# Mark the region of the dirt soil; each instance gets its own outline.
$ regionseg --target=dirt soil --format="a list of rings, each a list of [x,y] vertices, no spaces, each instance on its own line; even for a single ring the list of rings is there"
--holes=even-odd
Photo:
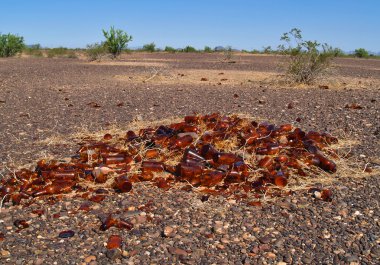
[[[345,171],[339,171],[333,177],[335,181],[329,185],[334,195],[332,203],[313,199],[306,191],[285,198],[269,199],[261,207],[247,206],[215,196],[202,203],[200,194],[176,190],[165,192],[147,184],[136,185],[131,193],[110,196],[100,204],[92,203],[88,212],[77,210],[86,201],[67,197],[52,206],[41,202],[29,207],[2,205],[0,216],[0,230],[5,240],[0,239],[0,264],[108,264],[112,263],[149,264],[380,264],[380,173],[380,60],[336,59],[332,75],[325,77],[312,86],[293,86],[280,82],[283,74],[278,65],[283,61],[282,57],[236,54],[230,63],[225,61],[222,54],[198,54],[134,53],[124,55],[117,61],[88,62],[78,59],[23,58],[0,59],[0,173],[4,176],[23,166],[32,167],[38,159],[71,157],[77,149],[76,135],[117,129],[127,131],[132,121],[148,124],[152,121],[176,118],[195,113],[205,114],[215,112],[226,114],[236,113],[249,115],[259,121],[266,120],[277,124],[290,123],[305,130],[326,131],[341,139],[352,156],[349,163],[353,167]],[[135,225],[131,232],[112,228],[104,232],[99,230],[100,220],[110,212],[118,212],[119,217],[131,220]],[[112,233],[122,235],[123,243],[122,251],[108,251],[104,245]],[[28,220],[29,228],[18,231],[13,222],[18,219]],[[74,230],[74,237],[65,239],[57,238],[62,230]],[[39,216],[31,212],[36,209],[43,209],[45,213]],[[372,174],[363,171],[367,167],[373,168]]]

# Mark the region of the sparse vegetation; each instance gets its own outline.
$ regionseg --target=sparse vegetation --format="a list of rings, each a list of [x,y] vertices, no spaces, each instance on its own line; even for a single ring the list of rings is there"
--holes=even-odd
[[[156,46],[154,42],[147,44],[144,45],[142,50],[144,51],[151,52],[155,52],[156,50]]]
[[[271,46],[265,46],[267,47],[263,47],[263,49],[262,53],[267,54],[271,54],[275,52],[272,48]]]
[[[188,53],[193,52],[197,52],[197,51],[194,47],[190,46],[186,46],[182,51]]]
[[[7,34],[0,34],[0,57],[10,57],[15,55],[23,50],[24,46],[24,41],[23,37],[9,33]]]
[[[110,54],[112,55],[112,58],[115,58],[121,54],[122,50],[126,48],[128,43],[128,42],[132,41],[132,36],[128,35],[127,33],[120,29],[116,29],[112,26],[109,31],[107,31],[103,29],[103,34],[106,39],[105,43],[104,41],[105,46]]]
[[[327,70],[334,55],[333,49],[328,44],[321,44],[316,41],[307,41],[303,40],[300,29],[295,28],[288,32],[283,34],[281,40],[287,43],[279,46],[279,51],[287,56],[288,60],[285,66],[288,78],[291,82],[310,84],[318,77]]]
[[[170,46],[166,46],[164,49],[165,52],[175,53],[177,50],[174,48]]]
[[[362,48],[357,48],[359,49],[356,49],[354,53],[355,57],[362,58],[368,58],[370,56],[368,51],[366,49]]]
[[[101,59],[105,54],[106,56],[107,50],[104,44],[105,43],[93,43],[95,44],[91,44],[87,45],[86,54],[89,60],[90,61],[101,60]]]
[[[27,55],[37,57],[43,57],[43,53],[41,49],[41,45],[39,44],[32,44],[34,45],[29,45],[24,47],[23,53],[25,53]]]
[[[232,60],[233,54],[232,48],[231,46],[227,46],[224,50],[223,52],[224,56],[224,60],[230,62]]]
[[[345,52],[341,49],[339,48],[334,48],[333,47],[332,52],[335,58],[336,57],[342,57],[346,56]]]
[[[209,53],[213,52],[212,48],[208,46],[205,46],[204,48],[204,52]]]
[[[59,47],[57,48],[52,48],[47,51],[47,57],[50,58],[77,58],[77,56],[74,51],[65,47]]]

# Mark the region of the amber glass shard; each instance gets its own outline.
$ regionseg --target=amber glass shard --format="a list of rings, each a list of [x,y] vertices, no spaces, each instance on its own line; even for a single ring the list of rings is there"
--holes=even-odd
[[[114,248],[120,249],[122,245],[122,239],[120,235],[111,235],[108,240],[107,245],[107,249],[116,249]]]

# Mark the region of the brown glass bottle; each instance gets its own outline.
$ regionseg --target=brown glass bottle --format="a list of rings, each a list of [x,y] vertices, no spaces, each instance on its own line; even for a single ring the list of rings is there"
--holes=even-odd
[[[200,185],[206,187],[212,187],[221,183],[225,176],[225,173],[224,173],[220,171],[216,171],[208,170],[200,177],[200,181],[201,181]]]
[[[193,141],[193,137],[189,135],[185,135],[185,136],[180,137],[175,140],[174,145],[175,148],[184,148],[190,145]]]
[[[213,159],[214,162],[220,165],[231,165],[236,162],[239,161],[243,160],[242,159],[236,155],[231,153],[225,153],[222,152],[214,154]]]
[[[107,165],[114,164],[128,163],[132,162],[133,158],[130,156],[123,154],[117,154],[115,155],[104,155],[103,158],[103,163]]]
[[[115,178],[115,188],[121,192],[128,192],[132,190],[132,183],[131,183],[126,175],[122,175]]]
[[[51,195],[63,193],[67,193],[73,190],[72,189],[72,188],[75,184],[75,182],[65,181],[55,181],[51,184],[46,186],[42,189],[32,194],[35,197],[47,195]]]

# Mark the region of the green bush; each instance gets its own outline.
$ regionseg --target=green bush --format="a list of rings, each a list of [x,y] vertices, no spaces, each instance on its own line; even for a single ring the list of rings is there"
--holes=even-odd
[[[105,43],[93,43],[95,44],[91,44],[87,45],[86,54],[90,62],[91,61],[100,60],[107,52],[107,50],[104,44]]]
[[[362,48],[358,48],[360,49],[356,49],[354,53],[355,57],[362,58],[367,58],[369,57],[369,53],[366,49]]]
[[[6,34],[1,34],[0,37],[0,57],[10,57],[16,55],[17,53],[22,51],[24,47],[24,41],[23,37],[18,36],[10,33]]]
[[[151,52],[155,52],[156,50],[156,46],[154,42],[151,43],[147,44],[146,43],[143,47],[143,51]]]
[[[300,29],[295,28],[288,32],[283,34],[281,40],[287,43],[279,46],[279,52],[287,56],[287,61],[285,65],[287,76],[292,82],[310,84],[318,77],[327,70],[331,62],[331,60],[334,56],[333,49],[328,44],[321,44],[316,41],[307,41],[303,40]]]
[[[77,57],[74,51],[64,47],[59,47],[57,48],[52,48],[47,51],[47,56],[50,58],[77,58]]]
[[[335,58],[336,57],[344,57],[346,55],[344,51],[342,49],[338,48],[334,48],[333,47],[332,52]]]
[[[105,43],[104,41],[105,46],[110,54],[111,54],[113,58],[115,58],[121,54],[122,50],[126,48],[128,43],[132,40],[132,36],[129,36],[127,33],[120,29],[115,30],[113,26],[112,26],[109,31],[107,31],[103,29],[103,34],[106,39]]]
[[[177,51],[176,49],[170,46],[166,46],[164,50],[166,52],[168,52],[173,53]]]
[[[24,47],[23,53],[26,53],[24,54],[32,56],[37,57],[43,57],[43,52],[41,50],[41,45],[39,44],[32,44],[34,45],[29,45]]]
[[[188,53],[193,52],[197,52],[197,51],[194,47],[190,46],[186,46],[182,51]]]
[[[204,47],[204,52],[208,53],[212,53],[213,51],[211,47],[207,46]]]

